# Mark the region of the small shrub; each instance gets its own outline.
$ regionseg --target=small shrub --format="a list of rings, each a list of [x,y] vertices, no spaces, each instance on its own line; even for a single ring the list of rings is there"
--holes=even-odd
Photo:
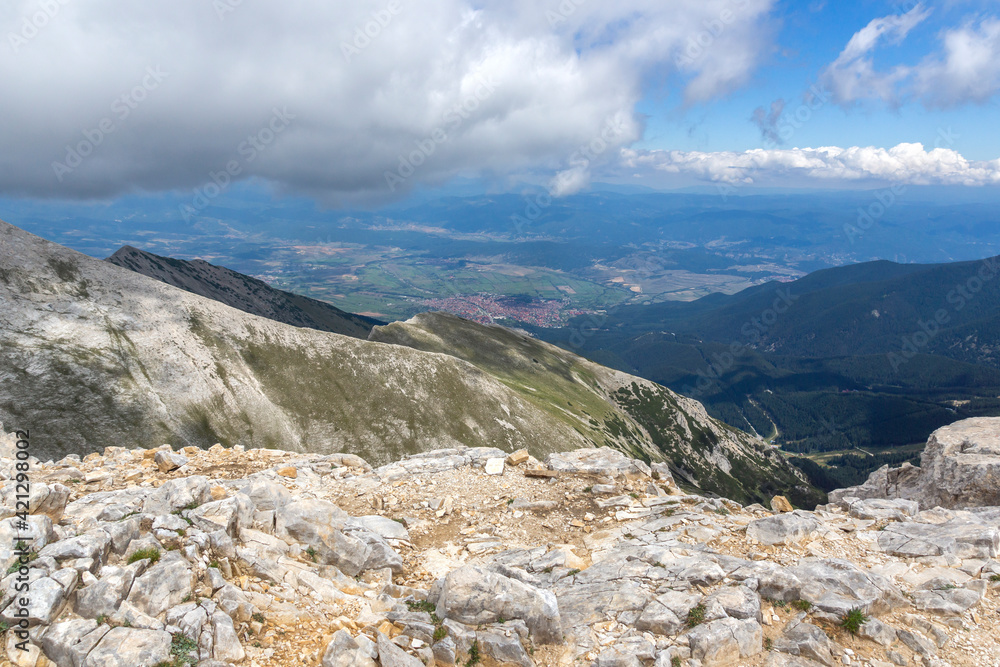
[[[151,564],[157,563],[161,556],[160,550],[152,547],[145,548],[136,550],[128,559],[128,565],[144,559],[149,559]]]
[[[722,507],[715,510],[713,511],[717,514],[723,516],[727,516],[731,514],[731,513],[727,508],[723,507]]]
[[[693,628],[703,623],[705,619],[706,608],[704,604],[699,604],[689,610],[686,621],[687,627]]]
[[[990,576],[990,582],[1000,582],[1000,574],[994,574]]]
[[[770,601],[773,607],[784,610],[787,609],[788,603],[783,600],[775,600],[773,599],[768,601]]]
[[[258,611],[253,613],[251,618],[255,621],[262,624],[266,624],[266,618],[263,613]]]
[[[433,615],[437,608],[427,600],[407,600],[406,604],[410,611],[418,612],[420,611],[429,613]]]
[[[856,635],[864,624],[868,622],[868,618],[860,608],[855,608],[844,615],[841,621],[841,626],[851,634]]]
[[[571,569],[567,575],[568,576],[575,576],[575,575],[580,573],[582,571],[579,569]]]
[[[765,637],[763,641],[763,646],[765,651],[771,651],[773,647],[773,641],[770,637]]]
[[[478,640],[474,640],[469,650],[469,659],[465,662],[465,667],[472,667],[480,663],[481,659]]]
[[[671,667],[681,667],[681,658],[678,656],[673,656],[671,659]]]
[[[801,611],[809,611],[813,604],[806,600],[800,599],[793,601],[792,605],[797,609]]]
[[[592,492],[592,486],[588,486],[583,488],[583,493],[587,493],[588,494]]]
[[[1,635],[5,633],[10,629],[10,625],[6,622],[0,621],[0,635]]]
[[[317,562],[317,553],[314,547],[310,546],[306,550],[305,552],[313,562]]]
[[[513,504],[514,503],[514,499],[513,498],[509,498],[508,500],[507,498],[506,504],[509,506]]]
[[[195,665],[198,661],[197,654],[198,644],[182,633],[172,635],[170,652],[174,659],[173,664],[174,667],[185,667],[189,665]],[[196,653],[192,656],[192,652]]]

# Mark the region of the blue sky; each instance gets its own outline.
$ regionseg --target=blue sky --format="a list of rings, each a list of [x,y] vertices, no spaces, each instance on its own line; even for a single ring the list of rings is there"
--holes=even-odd
[[[10,0],[0,7],[0,196],[64,201],[112,200],[126,194],[171,194],[191,202],[185,214],[197,218],[207,202],[240,181],[263,182],[276,195],[306,196],[327,207],[392,203],[412,192],[477,179],[493,190],[534,184],[560,196],[584,190],[597,180],[660,188],[703,186],[870,188],[896,183],[995,188],[1000,184],[1000,133],[996,132],[1000,86],[1000,6],[995,2],[956,0],[916,3],[749,0],[487,0],[357,0],[349,3],[320,0],[177,0],[171,3],[122,3],[117,0]],[[821,103],[809,97],[811,89],[824,91]]]
[[[726,96],[691,106],[679,105],[683,82],[674,77],[667,86],[648,83],[648,93],[636,109],[650,117],[646,135],[638,147],[704,151],[748,150],[765,146],[760,133],[750,121],[751,111],[782,98],[793,108],[801,102],[803,93],[819,83],[822,71],[837,58],[853,35],[875,18],[914,7],[897,3],[845,0],[838,2],[814,2],[812,10],[802,8],[810,3],[788,2],[779,4],[775,13],[778,35],[773,51],[766,56],[748,84]],[[950,127],[955,141],[953,148],[971,160],[994,160],[1000,156],[1000,133],[994,130],[1000,120],[1000,110],[995,99],[986,103],[967,103],[951,109],[928,108],[918,100],[910,99],[897,106],[871,102],[849,109],[830,103],[817,110],[796,132],[790,146],[889,146],[911,142],[932,144]],[[991,13],[989,3],[927,3],[932,13],[900,43],[886,43],[875,52],[874,62],[879,69],[918,65],[923,59],[941,50],[941,32],[997,13],[995,4]]]

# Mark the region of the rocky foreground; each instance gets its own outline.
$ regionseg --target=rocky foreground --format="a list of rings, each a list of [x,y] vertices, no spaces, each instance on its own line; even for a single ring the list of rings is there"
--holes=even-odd
[[[11,566],[1,585],[6,665],[86,667],[272,666],[595,665],[599,667],[765,665],[785,666],[1000,665],[1000,507],[922,508],[917,500],[838,496],[837,503],[802,512],[775,498],[772,509],[683,493],[663,465],[651,467],[608,449],[551,454],[543,464],[522,452],[459,448],[421,454],[375,469],[354,455],[312,455],[240,448],[122,449],[31,465],[31,512],[25,529],[15,515],[16,473],[12,437],[0,436],[3,514],[0,524],[0,564]],[[981,465],[997,463],[986,453]]]

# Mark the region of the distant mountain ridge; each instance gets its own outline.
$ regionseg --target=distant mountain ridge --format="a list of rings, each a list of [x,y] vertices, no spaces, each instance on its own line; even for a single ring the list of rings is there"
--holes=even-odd
[[[159,256],[130,246],[124,246],[105,260],[111,263],[198,295],[215,300],[248,313],[292,325],[336,333],[366,339],[372,327],[384,323],[375,319],[345,312],[327,303],[271,287],[262,281],[226,268],[214,265],[199,259],[189,261]]]
[[[562,330],[536,330],[536,334],[608,365],[649,379],[703,401],[711,414],[735,426],[770,438],[795,452],[828,451],[858,447],[893,447],[924,442],[932,431],[959,418],[1000,414],[1000,257],[976,261],[926,265],[878,261],[821,270],[794,281],[756,286],[733,295],[715,294],[690,303],[673,302],[619,308],[596,326],[586,317],[577,318]]]
[[[408,454],[463,445],[527,449],[537,456],[584,447],[610,446],[651,461],[668,461],[686,484],[745,501],[785,492],[803,506],[822,499],[798,471],[766,445],[707,416],[702,406],[653,383],[593,363],[550,345],[446,316],[428,316],[379,328],[371,341],[289,325],[250,314],[48,242],[0,222],[0,422],[31,428],[38,458],[101,450],[109,444],[211,445],[216,442],[321,453],[349,452],[381,464]],[[461,346],[471,340],[481,351],[479,356]]]

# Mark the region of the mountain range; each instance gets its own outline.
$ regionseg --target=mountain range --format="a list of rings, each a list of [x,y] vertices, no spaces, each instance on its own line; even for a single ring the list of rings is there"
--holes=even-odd
[[[524,447],[536,456],[588,446],[610,446],[651,461],[667,461],[683,483],[733,498],[763,500],[780,491],[804,505],[822,498],[798,470],[765,443],[708,416],[701,405],[652,382],[595,364],[557,347],[496,327],[482,327],[450,316],[430,315],[374,329],[369,340],[285,323],[293,309],[303,306],[265,287],[208,267],[163,263],[157,279],[76,252],[0,222],[0,421],[32,429],[35,456],[41,458],[100,451],[108,445],[241,445],[323,453],[350,452],[379,464],[413,453],[462,445],[498,447],[508,452]],[[209,278],[217,283],[209,293],[236,296],[243,307],[264,304],[284,312],[264,318],[199,295]],[[154,263],[125,249],[118,259],[149,271]],[[184,279],[186,290],[164,283]]]
[[[822,270],[791,282],[771,282],[731,295],[715,294],[690,303],[672,302],[619,308],[602,317],[578,317],[562,330],[536,330],[537,334],[598,361],[647,378],[704,402],[710,413],[732,425],[759,434],[795,452],[898,447],[923,442],[934,429],[962,417],[1000,414],[1000,259],[992,258],[980,261],[925,265],[876,261]]]
[[[261,280],[200,260],[186,261],[157,255],[125,245],[106,260],[111,263],[198,295],[226,304],[244,312],[292,325],[336,333],[366,339],[373,326],[384,323],[375,319],[348,313],[324,302],[270,287]]]

